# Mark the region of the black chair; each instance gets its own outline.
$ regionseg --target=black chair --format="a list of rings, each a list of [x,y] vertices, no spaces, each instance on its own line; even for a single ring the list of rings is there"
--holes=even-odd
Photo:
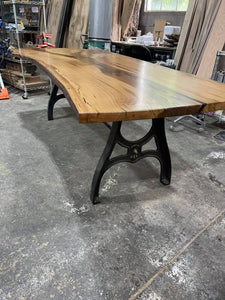
[[[142,60],[147,61],[152,61],[152,56],[150,51],[146,46],[138,45],[131,45],[131,46],[126,48],[124,52],[125,55]]]

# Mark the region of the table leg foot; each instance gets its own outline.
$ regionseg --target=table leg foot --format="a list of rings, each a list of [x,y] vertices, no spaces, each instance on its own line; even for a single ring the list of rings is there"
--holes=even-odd
[[[170,180],[169,180],[165,178],[161,179],[160,182],[164,185],[169,185],[170,184]]]
[[[56,102],[63,98],[65,98],[64,94],[57,95],[58,89],[58,88],[55,84],[54,86],[49,100],[48,107],[48,121],[53,120],[53,114],[54,106]]]
[[[99,196],[97,196],[93,198],[92,201],[93,204],[96,205],[100,203]]]
[[[167,143],[165,132],[165,122],[163,118],[158,119],[152,119],[152,126],[148,133],[141,139],[134,141],[130,141],[124,138],[121,133],[121,128],[122,122],[114,122],[112,125],[109,137],[106,145],[98,164],[93,178],[91,190],[91,200],[95,205],[99,200],[99,191],[101,180],[104,174],[109,168],[118,163],[123,162],[127,162],[134,163],[146,157],[154,157],[158,159],[161,167],[160,178],[161,183],[165,185],[169,185],[171,178],[171,162],[169,149]],[[110,158],[116,144],[120,145],[122,147],[127,149],[127,153],[123,155],[120,155]],[[155,150],[142,150],[142,147],[149,142],[153,137],[156,143],[157,149]]]

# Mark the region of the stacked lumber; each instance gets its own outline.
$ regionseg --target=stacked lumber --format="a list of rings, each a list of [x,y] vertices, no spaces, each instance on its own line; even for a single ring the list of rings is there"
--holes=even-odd
[[[89,0],[73,0],[73,5],[70,19],[67,20],[68,24],[64,38],[64,47],[69,48],[78,48],[82,49],[83,46],[80,39],[81,35],[87,33],[88,22],[89,6]],[[61,0],[45,0],[46,8],[47,32],[52,34],[52,38],[51,42],[54,44],[56,40],[57,32],[59,24],[60,17],[63,1]],[[43,29],[43,19],[40,27]]]
[[[2,75],[3,81],[4,81],[18,88],[23,90],[24,89],[23,76],[21,71],[21,67],[20,63],[11,61],[7,61],[6,69],[1,69],[0,71]],[[37,70],[36,66],[32,65],[33,64],[26,62],[28,63],[24,63],[24,74],[26,82],[26,85],[28,89],[48,86],[49,85],[48,81],[45,81],[41,79],[40,74],[35,70]]]
[[[208,1],[194,0],[190,0],[187,12],[186,13],[184,23],[182,28],[180,40],[177,49],[175,57],[175,64],[179,70],[193,74],[205,79],[211,78],[216,57],[217,51],[222,50],[224,45],[225,37],[225,32],[224,28],[225,24],[225,1],[221,0],[212,0]]]
[[[142,0],[113,0],[113,6],[112,35],[111,39],[114,41],[118,41],[123,37],[135,35],[138,28],[140,9],[141,11]],[[64,43],[63,47],[67,48],[71,48],[82,49],[83,47],[80,38],[82,34],[86,34],[88,26],[89,4],[89,0],[73,0],[73,6],[70,19],[68,19],[68,24],[66,32],[64,38]],[[52,33],[53,37],[51,41],[54,45],[56,39],[60,16],[61,11],[63,2],[62,0],[45,0],[46,8],[47,30],[48,33]],[[43,19],[40,27],[43,29]]]
[[[200,65],[198,70],[197,75],[198,76],[202,78],[207,79],[211,78],[215,62],[217,51],[223,50],[223,49],[225,45],[225,29],[224,31],[225,23],[225,1],[222,1],[216,18],[208,41],[203,53]]]
[[[170,34],[172,35],[166,35],[166,38],[164,38],[164,45],[168,47],[177,47],[179,41],[180,35]]]

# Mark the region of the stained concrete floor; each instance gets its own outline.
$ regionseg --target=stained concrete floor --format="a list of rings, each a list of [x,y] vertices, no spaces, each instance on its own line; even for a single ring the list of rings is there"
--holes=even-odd
[[[47,95],[42,93],[31,95],[27,101],[10,89],[11,100],[0,102],[0,299],[39,300],[51,299],[122,300],[126,299],[157,300],[225,299],[225,143],[217,141],[214,136],[225,128],[223,125],[209,124],[206,132],[199,134],[189,122],[179,132],[170,132],[171,119],[167,121],[167,134],[173,165],[172,185],[166,187],[159,184],[159,163],[154,159],[145,159],[134,165],[126,164],[116,165],[105,174],[100,190],[101,204],[93,206],[89,199],[91,181],[97,162],[104,147],[109,130],[101,124],[78,124],[66,101],[62,100],[55,109],[55,120],[49,123],[46,118]],[[126,123],[123,129],[125,135],[131,139],[140,137],[150,128],[150,120]]]

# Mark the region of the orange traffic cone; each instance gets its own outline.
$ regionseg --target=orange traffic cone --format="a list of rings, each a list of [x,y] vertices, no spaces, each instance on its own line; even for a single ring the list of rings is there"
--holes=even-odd
[[[1,73],[0,75],[0,100],[9,99],[9,96],[7,88],[5,88],[2,78]]]

